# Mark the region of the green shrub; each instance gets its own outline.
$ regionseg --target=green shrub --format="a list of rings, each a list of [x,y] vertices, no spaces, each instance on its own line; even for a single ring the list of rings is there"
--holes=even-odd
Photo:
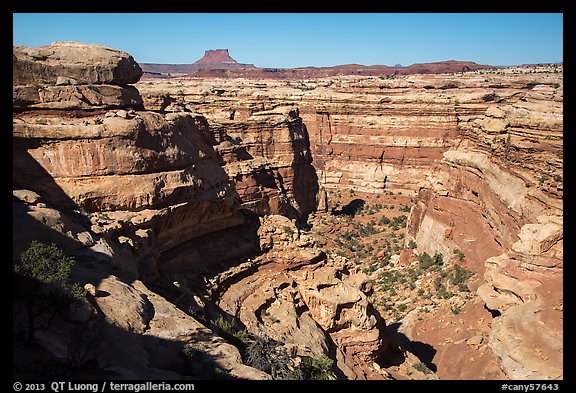
[[[441,276],[440,278],[439,276],[435,278],[434,283],[435,290],[438,291],[443,285],[441,281]]]
[[[541,186],[545,181],[549,180],[549,177],[546,175],[542,175],[538,180],[538,181]]]
[[[213,324],[221,329],[225,332],[231,335],[234,333],[233,329],[234,325],[233,322],[228,319],[223,317],[224,316],[218,316],[218,318],[217,319],[212,321]]]
[[[455,295],[452,292],[448,291],[444,285],[445,284],[440,284],[439,288],[437,289],[437,293],[438,297],[446,299],[448,299]]]
[[[417,245],[414,241],[415,240],[410,240],[408,244],[408,248],[410,249],[414,249],[418,246]]]
[[[410,278],[412,282],[414,282],[419,278],[422,273],[423,272],[419,269],[415,269],[409,268],[407,269],[407,273]]]
[[[414,365],[414,367],[417,370],[425,374],[430,374],[434,373],[427,367],[425,363],[421,362],[418,363]]]
[[[331,380],[335,379],[335,376],[331,370],[334,361],[325,355],[321,355],[319,358],[303,357],[300,364],[292,375],[292,379],[313,380]]]
[[[424,270],[426,270],[432,267],[439,267],[443,262],[443,258],[442,254],[438,253],[436,253],[432,258],[428,253],[424,252],[423,253],[417,256],[419,263],[420,268]]]
[[[218,367],[215,367],[213,371],[214,371],[214,375],[216,379],[223,379],[228,380],[226,379],[231,379],[231,376],[224,370]]]
[[[380,232],[379,230],[375,228],[373,223],[371,222],[363,226],[360,226],[359,231],[360,235],[363,237],[371,236]]]
[[[402,206],[398,209],[401,211],[406,212],[410,212],[411,208],[406,204],[407,205],[400,205]]]
[[[235,326],[234,321],[229,318],[224,317],[220,315],[216,320],[211,320],[212,324],[220,329],[224,334],[217,332],[221,336],[232,344],[241,347],[249,342],[250,338],[249,333],[244,329],[240,330]],[[271,316],[264,310],[262,310],[260,315],[261,319],[264,316]],[[274,318],[271,317],[274,323]]]
[[[13,268],[15,273],[15,296],[27,301],[28,327],[28,339],[32,340],[34,332],[40,328],[34,323],[37,317],[48,312],[66,312],[72,302],[79,301],[85,297],[85,290],[77,283],[70,283],[69,278],[76,261],[74,257],[66,256],[63,251],[54,244],[49,245],[38,241],[32,241],[29,247],[23,252]]]
[[[442,254],[437,252],[433,257],[434,263],[435,264],[439,266],[443,264],[443,256]]]
[[[49,245],[36,241],[32,241],[28,249],[21,254],[20,262],[14,268],[15,272],[34,279],[43,284],[55,284],[60,286],[65,284],[69,277],[76,260],[72,257],[68,257],[64,255],[63,251],[54,244]]]
[[[86,289],[83,287],[78,283],[73,283],[70,290],[71,296],[74,300],[81,300],[85,298],[87,293]]]
[[[450,280],[453,285],[460,285],[465,284],[468,279],[473,275],[473,272],[467,269],[463,268],[460,265],[456,264],[454,266],[454,272]]]
[[[233,335],[245,344],[246,344],[249,342],[250,338],[248,332],[244,329],[242,330],[236,331]]]
[[[453,252],[459,260],[461,263],[464,260],[465,256],[459,249],[454,249]]]
[[[32,241],[28,249],[21,254],[20,259],[14,266],[14,271],[17,275],[16,279],[21,282],[15,286],[16,294],[21,297],[29,299],[34,305],[46,311],[51,310],[64,310],[74,301],[83,299],[86,291],[77,283],[70,283],[69,278],[76,261],[74,257],[65,255],[63,251],[54,244],[49,245],[38,241]]]

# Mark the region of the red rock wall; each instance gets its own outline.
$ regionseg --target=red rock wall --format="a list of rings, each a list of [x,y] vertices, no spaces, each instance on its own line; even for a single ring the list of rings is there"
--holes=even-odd
[[[259,81],[214,79],[147,82],[141,84],[145,105],[157,106],[162,103],[160,96],[167,93],[177,97],[181,106],[205,114],[211,124],[224,123],[248,124],[255,114],[282,106],[296,106],[310,136],[310,148],[321,191],[329,192],[344,188],[377,194],[388,191],[407,193],[417,198],[409,221],[408,235],[417,240],[419,252],[451,254],[454,247],[464,251],[469,266],[481,275],[486,271],[488,283],[482,293],[483,299],[497,309],[500,303],[489,301],[490,297],[519,291],[514,285],[500,280],[504,275],[493,276],[484,263],[514,250],[523,254],[543,251],[549,255],[535,265],[559,265],[562,236],[563,167],[562,74],[548,67],[531,70],[524,68],[450,75],[415,75],[393,78],[344,77],[295,81]],[[558,378],[558,369],[533,360],[523,361],[521,354],[533,341],[526,336],[513,344],[506,337],[517,333],[512,327],[518,313],[502,309],[502,322],[491,337],[490,345],[500,362],[500,367],[511,379],[524,376]],[[549,358],[558,345],[560,313],[549,321],[537,318],[528,323],[527,331],[536,329],[538,322],[555,331],[544,350]],[[272,185],[271,179],[253,179],[239,183],[248,199],[258,201],[258,182]],[[538,280],[543,283],[551,280],[559,287],[562,282],[561,267],[548,276],[544,273]],[[527,298],[540,303],[530,305],[542,311],[540,292],[549,285],[539,284]],[[532,279],[515,268],[518,282]],[[512,265],[522,264],[522,257],[512,258]],[[261,148],[263,155],[282,154]],[[261,203],[256,209],[267,209]]]

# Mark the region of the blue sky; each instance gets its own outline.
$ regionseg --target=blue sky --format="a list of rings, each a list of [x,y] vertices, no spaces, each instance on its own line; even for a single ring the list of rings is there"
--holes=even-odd
[[[261,67],[282,67],[327,66],[355,63],[366,65],[409,65],[415,63],[449,60],[463,60],[492,65],[512,65],[563,61],[563,14],[511,13],[500,14],[494,13],[402,14],[321,13],[306,14],[272,13],[200,14],[136,13],[115,14],[111,13],[51,14],[13,13],[13,45],[45,46],[55,41],[71,40],[102,44],[128,52],[139,62],[154,63],[189,64],[199,59],[205,50],[227,48],[234,59],[242,63],[251,63]]]

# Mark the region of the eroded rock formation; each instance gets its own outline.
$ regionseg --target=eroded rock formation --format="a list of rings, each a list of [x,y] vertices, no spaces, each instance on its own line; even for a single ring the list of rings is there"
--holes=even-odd
[[[245,365],[240,351],[208,329],[215,315],[229,315],[248,332],[281,342],[296,368],[299,358],[327,355],[334,360],[336,377],[356,379],[437,378],[417,357],[393,337],[370,300],[374,289],[360,265],[326,254],[305,231],[307,216],[317,210],[330,210],[333,197],[342,190],[373,195],[394,191],[414,200],[407,226],[408,239],[418,243],[414,252],[449,255],[457,248],[465,253],[468,267],[482,277],[472,288],[480,296],[462,307],[462,321],[491,311],[493,318],[464,337],[458,329],[458,344],[445,346],[431,332],[436,314],[452,322],[448,301],[429,316],[414,311],[401,322],[407,339],[426,339],[435,351],[440,378],[479,378],[483,371],[496,378],[562,379],[563,241],[562,74],[496,72],[374,77],[349,76],[301,81],[198,79],[140,81],[141,69],[127,53],[96,45],[58,43],[42,48],[14,47],[13,194],[13,260],[35,239],[55,243],[79,259],[75,280],[90,289],[88,299],[67,319],[57,319],[58,329],[46,329],[35,337],[51,356],[68,363],[75,352],[96,363],[101,371],[126,378],[215,378],[220,371],[233,378],[268,379],[270,375]],[[455,357],[476,367],[476,354],[484,361],[473,371],[450,368]],[[401,363],[392,377],[384,365],[393,353]],[[404,250],[396,259],[409,267],[415,257]],[[18,304],[16,319],[24,323],[24,304]],[[75,341],[60,333],[69,329],[79,333]],[[128,351],[117,346],[125,341]]]
[[[228,49],[218,49],[214,50],[207,50],[202,58],[193,63],[196,64],[209,64],[230,63],[238,63],[232,58],[231,58],[228,52]]]
[[[282,340],[294,356],[316,357],[338,351],[338,362],[333,368],[351,378],[367,378],[370,364],[386,346],[380,328],[384,323],[370,311],[370,305],[357,280],[343,280],[339,268],[316,266],[327,262],[324,254],[306,239],[294,239],[297,245],[278,254],[277,226],[266,224],[278,219],[295,234],[299,231],[293,222],[302,221],[316,208],[317,180],[312,162],[307,131],[297,111],[293,107],[255,114],[241,130],[220,122],[211,129],[203,116],[183,110],[164,114],[141,110],[139,91],[123,83],[135,80],[102,77],[82,78],[82,67],[90,67],[94,59],[88,55],[83,65],[81,53],[104,50],[102,62],[113,68],[127,57],[121,52],[73,43],[60,45],[75,53],[73,66],[63,61],[57,69],[21,65],[19,53],[14,59],[18,84],[14,88],[15,115],[13,120],[14,260],[34,240],[53,242],[76,257],[79,263],[73,278],[89,289],[89,301],[84,302],[73,322],[67,316],[57,320],[62,332],[84,323],[91,335],[76,338],[84,346],[82,363],[91,362],[97,370],[127,378],[161,378],[216,377],[215,368],[230,378],[269,379],[270,375],[245,365],[239,351],[202,325],[213,323],[190,308],[189,299],[202,309],[204,301],[192,292],[206,292],[208,275],[214,272],[220,312],[233,312],[251,333]],[[295,270],[319,269],[339,280],[325,284],[333,289],[317,292],[321,279],[301,282],[302,294],[296,295],[304,308],[309,301],[313,311],[305,313],[291,302],[279,302],[278,307],[295,318],[285,320],[284,330],[263,331],[246,314],[240,315],[227,300],[236,289],[218,281],[227,275],[225,265],[262,251],[267,252],[265,267],[293,264],[288,270],[278,267],[278,275],[266,274],[256,288],[258,297],[285,288],[275,281],[291,280]],[[92,92],[103,82],[134,91],[136,104],[119,105],[105,95],[115,90],[97,90],[105,96],[96,102],[79,98],[83,105],[71,102],[77,91],[60,91],[54,106],[38,106],[36,101],[19,99],[29,80],[46,90],[66,78]],[[38,343],[63,364],[72,361],[77,344],[49,329],[36,337]],[[243,208],[262,215],[262,221],[242,213]],[[18,305],[19,322],[25,323],[24,305]],[[257,300],[248,300],[242,307],[261,307]],[[266,218],[272,212],[283,213],[287,217]],[[167,301],[171,297],[186,313]],[[15,48],[15,53],[33,51],[26,48]],[[116,344],[125,341],[128,352]],[[189,285],[199,278],[201,286]]]
[[[212,148],[212,138],[204,117],[186,113],[163,115],[137,110],[142,101],[136,89],[124,84],[136,82],[142,73],[137,64],[126,54],[107,47],[66,43],[44,48],[14,48],[14,102],[19,111],[14,115],[13,136],[13,173],[14,177],[13,238],[15,260],[32,240],[52,241],[77,258],[76,280],[93,288],[93,300],[83,305],[85,317],[79,321],[57,317],[58,328],[36,334],[38,342],[57,362],[91,364],[102,373],[128,378],[186,378],[190,376],[214,378],[215,367],[230,377],[268,379],[268,375],[243,364],[239,351],[162,297],[154,293],[139,281],[156,282],[175,272],[241,255],[259,246],[229,231],[245,223],[237,208],[237,194],[222,166],[221,156]],[[52,106],[38,105],[36,100],[20,100],[20,92],[29,89],[56,89],[63,78],[74,79],[73,89],[80,86],[87,91],[98,91],[102,98],[95,101],[78,97],[79,91],[60,90]],[[132,91],[135,103],[119,104],[115,101],[116,88]],[[215,244],[225,241],[227,236],[235,238],[230,247],[213,254],[208,251]],[[69,336],[61,332],[87,330],[91,335]],[[25,309],[17,305],[17,319],[25,323]],[[181,354],[198,353],[194,359]]]
[[[483,304],[501,304],[494,300],[503,296],[502,304],[518,297],[530,307],[536,307],[538,315],[551,307],[561,311],[560,295],[549,295],[552,303],[543,304],[549,280],[561,287],[563,169],[562,72],[552,66],[435,75],[373,78],[352,76],[299,81],[199,79],[142,81],[139,85],[146,106],[161,109],[159,97],[171,96],[187,108],[204,113],[211,123],[226,122],[244,128],[255,113],[291,105],[297,108],[310,136],[310,149],[319,182],[318,207],[328,208],[333,195],[344,188],[376,195],[390,191],[411,195],[416,199],[407,225],[409,238],[416,241],[419,252],[451,254],[454,249],[465,251],[468,268],[486,277],[487,282],[478,290],[482,300],[465,309],[472,315],[482,315]],[[526,331],[536,331],[544,326],[552,332],[538,350],[541,356],[523,358],[522,351],[533,351],[534,340],[518,328],[520,311],[506,311],[497,307],[492,311],[502,313],[494,321],[489,343],[496,360],[508,378],[559,378],[561,366],[557,363],[544,364],[561,346],[561,312],[553,313],[548,318],[523,320]],[[514,269],[518,282],[537,280],[523,295],[500,281],[507,274],[495,274],[492,265],[496,259],[498,271]],[[438,354],[439,359],[451,359],[447,350]],[[536,269],[543,273],[534,278]]]
[[[289,107],[278,107],[269,111],[256,112],[242,123],[229,121],[213,122],[210,129],[215,133],[218,144],[215,148],[224,158],[226,171],[234,182],[243,206],[260,215],[269,214],[282,214],[291,218],[303,219],[317,207],[318,180],[313,166],[308,131],[299,114],[297,108]]]
[[[456,148],[443,153],[442,165],[448,166],[435,180],[434,210],[425,202],[419,204],[429,210],[425,213],[418,209],[414,212],[434,223],[436,231],[449,228],[452,233],[466,233],[470,238],[466,247],[479,255],[478,261],[486,262],[485,277],[487,282],[478,289],[478,293],[486,303],[486,307],[501,314],[493,322],[489,345],[495,353],[504,372],[512,379],[562,379],[562,320],[561,306],[562,266],[563,223],[562,214],[562,87],[561,78],[538,84],[526,82],[523,91],[511,95],[501,92],[496,104],[491,101],[485,110],[474,102],[464,101],[457,107],[459,132],[463,142]],[[477,214],[467,214],[468,220],[457,219],[456,209],[437,211],[436,206],[449,203],[452,198],[477,210]],[[413,233],[417,238],[424,233],[435,232],[413,221]],[[431,241],[426,244],[465,246],[453,238],[453,242]],[[518,309],[509,307],[511,301],[522,304]],[[477,231],[467,230],[466,225],[476,225]],[[542,328],[546,333],[533,333]]]
[[[213,285],[217,294],[217,301],[221,308],[244,323],[249,331],[261,332],[267,336],[284,343],[288,350],[302,356],[317,357],[330,354],[336,358],[338,367],[348,379],[388,379],[388,375],[375,370],[372,365],[391,343],[384,333],[385,322],[374,310],[366,295],[371,289],[366,276],[351,264],[341,260],[328,260],[326,254],[314,245],[310,236],[299,232],[298,228],[287,217],[272,215],[261,218],[259,232],[262,249],[269,251],[262,258],[244,265],[244,269],[235,269],[222,275],[229,284],[217,281]],[[242,274],[249,268],[254,270],[248,275]]]
[[[13,96],[14,108],[82,109],[111,107],[134,108],[141,107],[142,101],[136,89],[130,85],[137,82],[142,75],[142,70],[132,57],[126,53],[101,45],[87,45],[71,41],[54,43],[50,46],[36,47],[15,46],[13,52]]]

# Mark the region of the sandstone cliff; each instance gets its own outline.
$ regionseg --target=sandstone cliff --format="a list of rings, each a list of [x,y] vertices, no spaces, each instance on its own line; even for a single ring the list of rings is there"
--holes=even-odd
[[[222,156],[225,163],[224,167],[239,194],[242,206],[259,215],[272,214],[279,214],[305,221],[308,214],[317,208],[317,197],[319,190],[318,178],[314,167],[307,125],[300,116],[298,108],[291,105],[266,106],[257,102],[249,112],[227,104],[227,99],[217,99],[217,115],[212,112],[211,105],[202,105],[201,113],[209,118],[211,132],[214,136],[215,148]],[[155,92],[162,92],[159,96],[153,95],[147,96],[147,109],[170,113],[174,111],[194,111],[201,108],[188,103],[183,96],[171,95],[170,90],[163,90],[164,86],[153,86]],[[215,88],[211,90],[218,98],[222,92]]]
[[[467,215],[468,225],[476,225],[477,231],[467,230],[459,225],[460,220],[447,208],[434,212],[424,202],[426,213],[416,210],[415,214],[431,219],[436,232],[449,228],[452,234],[465,233],[471,238],[458,243],[456,235],[443,246],[456,244],[477,254],[479,261],[486,261],[486,270],[479,266],[479,271],[484,272],[487,283],[478,288],[478,293],[486,303],[486,307],[501,314],[494,319],[489,344],[499,360],[500,366],[510,379],[562,379],[562,322],[561,304],[563,223],[562,218],[562,79],[542,75],[537,83],[524,79],[508,81],[508,90],[498,90],[496,102],[482,98],[489,105],[478,103],[473,96],[464,96],[456,108],[461,144],[443,154],[442,165],[448,167],[435,180],[435,206],[446,204],[452,199],[471,206],[478,213]],[[423,228],[413,221],[413,234],[422,241]],[[509,307],[510,301],[522,303],[519,308]],[[544,329],[547,333],[532,335],[536,329]],[[442,241],[422,242],[441,246]],[[469,219],[483,221],[472,224]]]
[[[270,379],[270,374],[246,365],[246,342],[238,343],[215,322],[230,313],[244,328],[244,335],[255,335],[283,343],[291,360],[286,362],[294,373],[303,357],[314,358],[330,355],[337,361],[331,368],[341,378],[390,378],[385,372],[376,372],[371,365],[388,345],[383,333],[384,321],[373,313],[360,277],[333,263],[309,240],[289,237],[286,250],[278,244],[277,234],[287,228],[294,234],[316,206],[317,183],[306,126],[293,106],[254,113],[241,128],[235,122],[206,122],[206,118],[183,107],[171,112],[142,110],[140,92],[130,85],[140,77],[139,67],[127,54],[106,47],[61,42],[48,48],[14,48],[14,63],[13,174],[13,258],[16,262],[33,239],[56,244],[79,261],[72,278],[86,288],[89,296],[72,312],[56,317],[33,340],[54,364],[72,368],[71,375],[80,376],[74,367],[89,367],[94,375],[114,375],[120,378],[219,378]],[[268,310],[268,306],[283,319],[280,330],[252,317]],[[245,264],[237,265],[251,255],[261,255],[249,267],[265,273],[249,275],[250,286],[242,281]],[[47,97],[23,99],[23,92],[47,90],[61,86],[73,86]],[[25,341],[19,347],[17,360],[19,376],[33,371],[19,355],[32,350]],[[26,326],[25,302],[16,301],[18,326]],[[117,90],[131,90],[133,102],[115,101]],[[297,293],[283,285],[299,276]],[[87,99],[85,91],[99,92],[98,100]],[[270,292],[278,294],[277,303],[271,304]],[[282,213],[285,217],[268,218],[269,213]],[[245,302],[227,300],[230,296],[244,298]],[[288,295],[301,302],[295,307]],[[214,332],[237,344],[232,346]],[[239,304],[250,311],[241,314]]]
[[[84,109],[109,107],[140,108],[143,102],[136,89],[129,85],[137,82],[142,75],[142,70],[129,54],[100,45],[87,45],[70,41],[54,43],[48,46],[34,48],[22,46],[15,46],[13,52],[13,96],[14,108]]]
[[[328,355],[335,362],[329,371],[339,378],[362,379],[419,378],[459,378],[562,379],[563,259],[563,171],[562,72],[549,67],[449,74],[369,77],[353,76],[298,81],[202,79],[139,81],[141,69],[128,54],[107,47],[69,42],[38,48],[13,47],[13,260],[34,240],[56,243],[79,261],[72,278],[88,288],[89,296],[66,315],[40,317],[48,327],[36,333],[37,350],[23,343],[16,357],[21,376],[34,371],[24,360],[28,352],[73,370],[90,365],[92,372],[127,378],[233,378],[266,379],[276,376],[246,365],[246,347],[255,336],[274,344],[290,373],[304,360]],[[374,278],[383,271],[396,272],[414,266],[417,253],[451,255],[455,249],[462,253],[464,266],[478,277],[468,288],[479,294],[433,303],[434,308],[418,307],[389,327],[375,305]],[[356,248],[353,259],[329,251],[310,230],[308,216],[324,210],[339,223],[327,231],[350,237],[351,229],[375,230],[376,222],[338,222],[338,202],[355,211],[367,200],[395,202],[397,196],[410,205],[404,242],[414,241],[414,250],[400,249],[375,272],[362,265],[383,259],[381,251],[362,261]],[[15,302],[16,324],[26,331],[26,304]],[[429,351],[414,355],[419,343]]]
[[[561,378],[562,295],[551,288],[561,288],[562,279],[563,143],[562,70],[553,66],[478,71],[455,74],[366,77],[352,76],[294,81],[230,79],[188,79],[139,82],[146,107],[170,111],[165,101],[176,100],[189,110],[203,112],[211,124],[226,123],[240,129],[249,125],[255,114],[288,106],[297,109],[310,137],[310,149],[319,182],[318,207],[327,208],[343,188],[367,194],[381,195],[390,192],[411,196],[414,201],[407,227],[407,240],[414,240],[420,253],[451,255],[454,248],[463,251],[466,257],[466,267],[486,278],[473,286],[481,297],[466,307],[462,318],[492,319],[483,308],[484,303],[496,317],[486,324],[490,339],[467,347],[473,360],[475,347],[483,354],[489,344],[495,362],[508,378]],[[443,362],[450,362],[452,346],[442,347],[440,342],[432,342]],[[448,363],[439,365],[439,374],[448,378],[459,377],[445,370],[453,368]],[[528,334],[545,328],[552,333],[536,339]],[[507,276],[515,276],[514,282],[503,280]],[[415,331],[425,322],[415,323]],[[479,376],[456,370],[464,375]]]
[[[243,364],[239,351],[197,321],[142,284],[165,281],[168,272],[192,269],[198,265],[241,255],[258,247],[256,239],[243,244],[243,237],[234,235],[236,246],[210,254],[208,249],[230,237],[229,230],[245,223],[237,208],[237,194],[222,166],[222,158],[214,149],[206,120],[198,115],[181,113],[164,116],[139,110],[143,101],[132,84],[141,76],[141,69],[128,54],[107,47],[74,43],[60,43],[40,48],[14,47],[14,105],[16,110],[13,122],[13,244],[14,260],[34,239],[57,244],[68,253],[74,254],[78,262],[73,278],[80,284],[95,288],[76,313],[54,317],[35,337],[42,351],[28,356],[34,359],[46,352],[55,368],[60,364],[80,376],[74,367],[89,367],[97,374],[128,378],[168,379],[197,377],[214,378],[215,368],[232,378],[267,379],[268,375]],[[20,355],[31,349],[25,342],[15,351],[16,371],[21,376],[33,371]],[[16,302],[16,320],[26,326],[26,312],[23,304]],[[195,351],[197,358],[181,357]]]

